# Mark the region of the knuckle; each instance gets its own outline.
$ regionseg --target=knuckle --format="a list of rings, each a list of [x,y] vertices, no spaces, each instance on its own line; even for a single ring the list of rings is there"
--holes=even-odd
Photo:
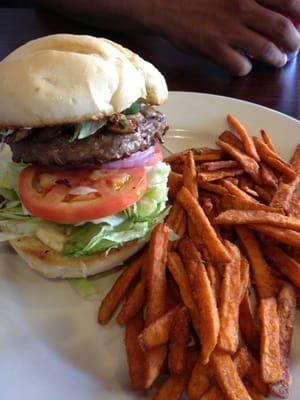
[[[289,34],[291,30],[292,25],[291,21],[284,17],[280,17],[277,22],[276,24],[276,28],[277,34],[280,38],[286,38]]]
[[[258,55],[266,59],[273,59],[275,51],[275,46],[272,42],[268,41],[263,41],[262,43],[257,46],[257,51]]]
[[[251,1],[247,0],[235,0],[234,3],[236,11],[240,13],[242,16],[244,13],[248,13],[251,9]]]

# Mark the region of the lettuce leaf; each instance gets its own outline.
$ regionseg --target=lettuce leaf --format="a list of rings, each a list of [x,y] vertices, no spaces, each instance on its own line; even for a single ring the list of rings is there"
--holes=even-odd
[[[0,160],[0,187],[1,189],[5,189],[14,190],[17,194],[18,192],[18,187],[19,175],[22,170],[25,166],[23,163],[16,163],[4,161],[5,160]]]
[[[71,286],[80,297],[86,300],[94,300],[98,298],[98,292],[94,285],[86,278],[70,278],[68,280]]]

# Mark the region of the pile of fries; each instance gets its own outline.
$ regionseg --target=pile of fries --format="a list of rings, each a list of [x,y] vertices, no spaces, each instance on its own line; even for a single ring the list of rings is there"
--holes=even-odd
[[[251,137],[243,125],[230,114],[227,118],[231,129],[221,134],[216,142],[220,149],[203,148],[187,150],[165,158],[172,170],[169,179],[169,193],[172,208],[164,224],[160,224],[153,229],[149,246],[129,263],[102,302],[98,316],[99,323],[106,324],[123,300],[116,322],[125,326],[125,339],[129,371],[132,387],[137,390],[145,390],[160,382],[154,398],[158,400],[180,400],[185,392],[189,400],[240,400],[259,399],[270,394],[288,399],[290,382],[289,361],[300,278],[300,201],[296,193],[300,177],[300,144],[290,163],[281,158],[267,133],[261,130],[261,138]],[[176,241],[168,241],[170,229],[178,235]]]

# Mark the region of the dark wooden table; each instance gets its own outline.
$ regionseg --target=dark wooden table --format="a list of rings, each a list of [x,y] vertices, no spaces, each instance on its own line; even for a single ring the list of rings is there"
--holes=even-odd
[[[170,90],[190,91],[211,93],[234,97],[254,102],[280,111],[294,117],[300,119],[300,108],[298,98],[300,91],[300,56],[280,70],[257,65],[249,76],[241,78],[234,78],[220,68],[212,64],[205,59],[184,54],[176,49],[164,39],[134,34],[114,34],[95,29],[42,10],[26,9],[0,9],[0,55],[1,59],[18,46],[29,40],[48,34],[63,33],[91,34],[110,38],[128,47],[156,65],[166,77]]]

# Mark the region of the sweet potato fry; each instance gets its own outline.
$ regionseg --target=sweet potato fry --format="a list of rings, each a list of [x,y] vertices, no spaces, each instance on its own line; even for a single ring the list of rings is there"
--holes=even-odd
[[[295,171],[292,169],[291,165],[281,158],[278,154],[273,152],[268,146],[256,137],[253,138],[253,139],[259,155],[260,155],[261,159],[276,170],[280,172],[286,177],[289,179],[293,179],[297,176],[296,175]]]
[[[211,286],[213,290],[217,305],[218,304],[219,304],[220,291],[221,285],[221,278],[219,272],[213,265],[210,261],[206,261],[206,266],[207,272],[210,282]]]
[[[171,171],[168,177],[168,186],[169,190],[168,195],[171,200],[174,200],[176,197],[176,195],[179,190],[182,186],[183,185],[183,181],[182,174],[176,173]]]
[[[271,204],[276,207],[286,209],[284,210],[288,211],[292,198],[293,194],[297,188],[300,180],[300,145],[299,143],[291,160],[291,165],[296,174],[295,178],[293,180],[287,181],[283,178],[281,179],[279,184],[278,189],[274,196]]]
[[[278,213],[279,211],[278,209],[274,208],[268,206],[255,201],[254,199],[248,200],[234,196],[230,195],[226,195],[221,198],[221,199],[220,203],[222,208],[226,210],[228,209],[247,210],[261,210],[273,212]]]
[[[253,385],[246,381],[245,384],[246,388],[252,399],[253,400],[263,400],[263,398],[261,394]]]
[[[146,298],[146,281],[143,275],[138,283],[137,283],[128,297],[117,317],[116,320],[120,325],[124,325],[128,323],[130,319],[132,319],[144,306]]]
[[[178,304],[161,317],[156,320],[146,327],[139,336],[139,342],[142,347],[147,350],[157,347],[168,342],[170,335],[170,333],[174,318],[175,315],[180,306]]]
[[[249,228],[253,230],[255,230],[273,238],[277,241],[281,243],[285,243],[285,244],[299,248],[300,248],[300,233],[296,231],[289,229],[282,229],[278,227],[271,226],[262,224],[249,224]]]
[[[180,215],[184,213],[184,211],[178,201],[175,201],[172,206],[170,211],[165,221],[166,224],[172,229],[174,228],[175,224],[180,217]]]
[[[207,198],[202,198],[202,207],[207,217],[210,219],[212,217],[211,213],[212,214],[214,207],[211,198]]]
[[[247,227],[241,226],[237,226],[236,228],[238,236],[245,250],[248,259],[250,263],[251,268],[254,278],[257,291],[259,298],[265,298],[269,297],[276,296],[277,292],[277,283],[272,273],[272,270],[266,262],[264,258],[259,245],[254,235]]]
[[[169,163],[183,163],[184,157],[187,151],[189,151],[188,149],[183,151],[171,154],[164,158],[164,162]]]
[[[244,186],[240,188],[247,194],[255,198],[258,198],[259,196],[259,194],[253,189],[248,187],[248,186]]]
[[[281,364],[280,349],[280,341],[279,318],[277,310],[277,303],[275,298],[270,297],[270,298],[260,299],[259,312],[259,316],[261,324],[261,338],[260,347],[261,357],[260,362],[262,378],[267,383],[276,383],[283,379],[283,369]]]
[[[262,181],[263,186],[264,185],[269,186],[275,189],[277,189],[278,185],[278,179],[274,172],[273,171],[268,165],[263,162],[261,162],[260,165],[260,169]]]
[[[190,151],[186,153],[184,160],[183,180],[183,184],[191,193],[197,200],[198,196],[197,175],[197,173],[194,160],[192,151]]]
[[[299,198],[295,195],[293,195],[290,203],[288,207],[288,214],[297,218],[300,219],[300,202]]]
[[[277,152],[276,148],[271,138],[268,133],[264,130],[262,129],[260,132],[263,140],[266,145],[275,153],[277,153]]]
[[[127,359],[132,387],[136,390],[140,390],[144,389],[146,381],[145,371],[146,363],[146,357],[144,352],[139,344],[138,337],[144,328],[144,321],[142,312],[140,312],[132,319],[129,322],[126,326],[125,337],[126,350],[127,354]]]
[[[242,141],[232,132],[228,130],[226,130],[217,138],[235,147],[239,150],[243,152],[244,152],[244,147]]]
[[[205,392],[201,398],[201,400],[226,400],[226,399],[221,390],[217,385],[214,385],[211,387]]]
[[[233,183],[226,179],[225,179],[221,181],[222,186],[223,186],[227,189],[228,193],[229,193],[237,197],[245,200],[251,202],[256,203],[258,202],[242,190],[236,185],[233,184]]]
[[[166,307],[167,286],[166,277],[167,248],[168,242],[168,235],[169,229],[166,224],[158,224],[153,230],[151,235],[146,276],[147,296],[146,321],[146,326],[147,326],[159,318],[165,313]],[[161,346],[148,352],[147,351],[146,363],[146,381],[145,388],[149,388],[157,378],[166,356],[166,346]]]
[[[194,302],[199,311],[200,321],[200,340],[202,348],[202,358],[204,364],[208,363],[211,354],[217,343],[219,331],[219,319],[216,301],[205,267],[200,254],[197,250],[192,241],[188,239],[184,239],[180,242],[179,247],[180,253],[185,262],[186,271],[188,276]]]
[[[261,375],[260,366],[257,360],[249,353],[249,355],[251,362],[251,366],[246,375],[246,379],[264,396],[267,397],[269,393],[269,385],[266,384],[262,379]]]
[[[214,220],[214,224],[229,225],[258,224],[267,224],[271,226],[294,230],[300,232],[300,220],[296,218],[273,213],[260,210],[227,210],[217,216]]]
[[[249,134],[246,129],[241,123],[240,121],[230,114],[228,114],[227,119],[228,123],[231,124],[240,137],[243,143],[244,148],[247,154],[255,160],[260,162],[260,158],[254,145],[252,137]]]
[[[201,324],[200,315],[193,298],[191,293],[191,289],[188,277],[185,270],[181,259],[178,254],[174,252],[170,252],[168,255],[168,268],[170,271],[179,288],[181,297],[183,302],[189,310],[191,315],[193,324],[196,331],[199,337],[201,337]]]
[[[189,330],[189,326],[190,316],[187,308],[185,306],[176,309],[175,313],[173,327],[171,331],[169,345],[168,365],[171,374],[178,375],[182,374],[186,368],[187,358],[188,344],[190,335]]]
[[[228,252],[218,237],[214,229],[207,218],[203,210],[199,204],[189,191],[184,187],[177,193],[177,198],[195,224],[197,231],[201,237],[209,253],[213,259],[217,262],[223,263],[229,261],[229,256]]]
[[[273,266],[277,269],[286,277],[296,286],[300,288],[300,264],[295,259],[290,256],[283,250],[276,246],[268,246],[264,248],[264,252],[267,258]]]
[[[108,323],[111,317],[121,302],[124,298],[128,289],[133,281],[139,273],[145,261],[145,256],[139,256],[132,261],[124,270],[115,283],[111,289],[107,294],[103,300],[100,306],[98,314],[98,321],[100,324],[104,324]]]
[[[208,389],[210,385],[212,375],[211,368],[209,364],[203,365],[203,361],[201,356],[199,356],[192,372],[188,385],[187,391],[189,400],[198,400]]]
[[[240,175],[244,172],[243,169],[239,168],[229,168],[227,169],[220,170],[214,171],[204,171],[206,172],[199,171],[197,177],[198,175],[198,183],[205,182],[210,182],[226,178],[227,177],[231,177],[235,176]]]
[[[228,194],[228,191],[223,187],[219,184],[217,184],[209,182],[202,182],[198,180],[198,187],[201,189],[220,195],[224,195]]]
[[[262,199],[263,200],[267,203],[271,203],[273,197],[272,192],[271,194],[268,188],[268,190],[258,185],[255,185],[255,189],[256,191]]]
[[[282,289],[278,297],[278,309],[280,332],[280,344],[281,364],[283,368],[284,374],[283,379],[277,383],[270,385],[271,391],[273,394],[281,398],[289,398],[289,386],[291,382],[291,378],[289,370],[289,362],[295,317],[296,307],[296,292],[294,288],[289,284],[285,284]]]
[[[253,158],[252,158],[245,153],[239,150],[233,146],[227,143],[220,140],[217,140],[217,144],[240,164],[244,170],[244,171],[248,173],[256,183],[260,183],[259,165],[257,161]]]
[[[182,374],[178,375],[171,375],[163,384],[159,389],[154,397],[154,400],[164,400],[168,399],[177,400],[182,400],[182,395],[184,391],[190,377],[191,373],[196,361],[196,352],[193,352],[194,348],[189,348],[187,360],[187,368]]]
[[[194,155],[194,159],[196,163],[203,162],[213,161],[217,161],[222,160],[224,155],[223,151],[222,151],[218,149],[213,149],[204,147],[197,149],[193,149]]]
[[[249,264],[246,258],[242,256],[241,258],[240,271],[240,298],[239,302],[240,304],[242,300],[248,291],[248,290],[250,283],[250,277]]]
[[[239,322],[242,336],[246,344],[249,348],[255,355],[258,354],[259,348],[259,344],[260,340],[258,327],[254,319],[250,300],[248,291],[244,296],[240,305]]]
[[[223,170],[229,168],[237,168],[239,167],[239,163],[237,161],[233,160],[225,160],[223,161],[218,161],[201,163],[199,169],[202,171],[210,171]]]
[[[241,293],[240,285],[241,285],[240,277],[241,255],[237,247],[229,242],[226,242],[231,258],[231,260],[225,266],[223,278],[221,286],[220,301],[219,311],[220,315],[220,330],[218,340],[218,347],[222,350],[234,355],[237,350],[239,341],[239,309]]]
[[[211,361],[214,374],[215,378],[226,398],[230,400],[252,400],[248,393],[241,379],[238,374],[237,370],[231,357],[227,354],[223,352],[215,350],[211,357]]]
[[[179,205],[180,208],[178,212],[175,217],[176,218],[174,222],[173,221],[173,226],[171,227],[176,234],[181,238],[184,234],[186,230],[187,226],[187,219],[186,214],[183,208]],[[178,240],[174,241],[169,241],[168,246],[168,250],[171,251],[177,248]],[[176,204],[179,202],[175,202]]]
[[[234,357],[233,361],[236,368],[238,374],[240,378],[243,378],[247,373],[251,367],[252,363],[250,355],[246,347],[244,346],[239,349]]]

